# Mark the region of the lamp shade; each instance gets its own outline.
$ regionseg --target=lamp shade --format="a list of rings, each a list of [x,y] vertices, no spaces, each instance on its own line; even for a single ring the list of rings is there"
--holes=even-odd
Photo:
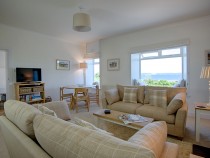
[[[73,15],[73,28],[75,31],[82,32],[87,32],[91,30],[91,26],[90,17],[88,14],[84,13],[77,13]]]
[[[210,67],[209,66],[205,66],[203,67],[202,67],[201,71],[200,78],[210,78]]]
[[[80,68],[84,69],[87,68],[87,63],[80,63]]]

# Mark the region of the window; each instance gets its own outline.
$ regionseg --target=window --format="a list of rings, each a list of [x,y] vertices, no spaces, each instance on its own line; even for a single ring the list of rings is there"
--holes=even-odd
[[[186,46],[181,46],[183,47],[178,47],[174,48],[151,51],[147,52],[143,52],[139,53],[131,54],[131,76],[132,82],[135,81],[135,83],[140,83],[142,82],[147,85],[158,86],[172,86],[182,79],[186,79],[187,73],[187,65],[186,50]]]
[[[88,85],[92,85],[94,83],[98,83],[99,85],[100,81],[100,59],[98,58],[96,59],[92,59],[86,60],[87,65],[86,74],[86,84]]]

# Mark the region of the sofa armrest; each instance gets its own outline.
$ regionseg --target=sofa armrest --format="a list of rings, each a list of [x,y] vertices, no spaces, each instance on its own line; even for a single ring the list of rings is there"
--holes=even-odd
[[[186,101],[180,109],[179,108],[176,114],[175,127],[176,125],[176,132],[179,132],[179,135],[182,137],[184,137],[185,131],[186,123],[188,108],[187,102]]]
[[[106,109],[108,104],[106,100],[106,98],[102,98],[101,101],[102,99],[102,108],[105,109]]]

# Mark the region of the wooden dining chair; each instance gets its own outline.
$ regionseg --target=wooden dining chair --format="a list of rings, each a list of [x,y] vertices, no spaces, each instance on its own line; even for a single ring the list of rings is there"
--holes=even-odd
[[[99,107],[99,86],[97,85],[94,87],[88,89],[90,89],[88,93],[89,94],[90,102],[92,103],[96,103]]]
[[[71,104],[73,95],[73,93],[69,93],[71,92],[67,91],[69,89],[66,87],[60,87],[60,101],[65,100],[66,100],[67,104],[68,102],[69,108],[71,108]]]
[[[85,102],[85,106],[82,106],[88,109],[89,112],[90,97],[89,99],[88,90],[87,88],[75,88],[74,96],[73,97],[72,101],[72,105],[71,105],[74,110],[76,107],[76,112],[78,112],[78,108],[79,104],[77,103],[81,102]]]

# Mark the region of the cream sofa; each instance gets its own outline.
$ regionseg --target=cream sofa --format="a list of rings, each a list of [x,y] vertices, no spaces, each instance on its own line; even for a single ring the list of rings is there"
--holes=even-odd
[[[186,122],[188,107],[186,100],[186,88],[182,87],[164,87],[142,86],[127,86],[118,85],[114,86],[102,86],[102,104],[103,108],[108,109],[129,113],[142,115],[142,116],[154,118],[155,121],[166,121],[168,129],[168,134],[175,136],[181,139],[184,137],[185,131]],[[135,100],[128,101],[131,96],[124,97],[124,88],[128,89],[132,88],[136,89],[136,96]]]
[[[40,111],[32,106],[22,102],[10,100],[6,102],[4,107],[6,116],[0,116],[0,128],[11,158],[47,158],[51,157],[58,158],[72,158],[76,157],[85,158],[108,158],[112,157],[117,158],[125,158],[129,157],[142,158],[175,158],[178,154],[178,145],[173,143],[166,142],[167,132],[167,127],[165,121],[160,121],[149,124],[140,130],[127,141],[122,140],[111,135],[100,132],[96,130],[92,130],[85,127],[82,127],[72,123],[50,115],[44,114]]]

